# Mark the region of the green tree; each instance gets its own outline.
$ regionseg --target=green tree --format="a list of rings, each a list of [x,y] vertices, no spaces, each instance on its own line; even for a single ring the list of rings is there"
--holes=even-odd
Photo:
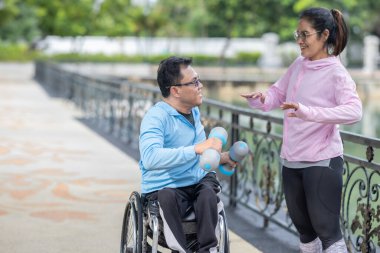
[[[0,10],[0,12],[4,11],[4,12],[8,13],[6,20],[0,13],[0,17],[4,18],[0,24],[0,38],[5,41],[16,42],[31,42],[40,36],[40,32],[38,26],[38,19],[35,12],[35,9],[28,6],[24,3],[20,1],[18,2],[14,1],[12,6],[8,4],[5,6],[9,7],[6,9]]]
[[[138,24],[134,21],[139,17],[143,11],[140,7],[132,5],[130,0],[105,0],[102,4],[98,12],[95,13],[95,22],[93,34],[99,35],[114,36],[119,36],[134,35],[137,31]]]
[[[206,7],[211,20],[208,25],[209,35],[214,37],[226,37],[226,42],[221,57],[222,63],[226,52],[230,42],[230,38],[235,37],[258,37],[267,32],[277,32],[284,38],[290,38],[296,22],[296,18],[293,11],[292,5],[292,1],[261,0],[257,0],[254,2],[247,0],[210,0],[206,2]]]
[[[169,20],[167,15],[165,15],[166,11],[162,6],[157,5],[152,8],[146,8],[141,12],[140,12],[136,15],[134,20],[136,27],[135,35],[140,36],[153,36],[160,35],[161,30],[162,32],[163,27],[168,26],[168,24]]]
[[[198,10],[194,7],[200,2],[199,0],[191,1],[165,0],[160,0],[146,13],[147,15],[146,17],[142,17],[139,21],[146,26],[151,26],[144,23],[156,23],[158,20],[158,24],[155,26],[155,30],[151,29],[150,33],[155,35],[172,37],[187,36],[197,36],[194,30],[190,28],[190,24],[194,24],[194,20],[192,18],[193,13]]]
[[[39,27],[41,30],[42,36],[50,35],[69,36],[78,36],[91,34],[94,21],[94,13],[92,9],[93,4],[93,0],[64,0],[60,1],[56,0],[47,1],[43,0],[25,0],[29,5],[35,7],[39,21]]]
[[[299,13],[306,8],[317,6],[340,9],[345,14],[350,26],[352,38],[362,40],[363,35],[372,33],[380,36],[380,0],[254,0],[201,0],[186,1],[170,0],[158,0],[153,4],[145,5],[135,5],[139,1],[123,0],[103,0],[98,8],[94,7],[97,0],[3,0],[3,4],[0,8],[0,38],[8,40],[17,41],[21,40],[31,41],[36,37],[49,35],[70,36],[96,35],[117,36],[126,36],[130,35],[143,36],[162,36],[177,37],[181,36],[196,37],[227,37],[225,48],[227,48],[231,37],[258,37],[267,32],[273,32],[278,33],[282,41],[292,39],[292,32],[297,26]]]

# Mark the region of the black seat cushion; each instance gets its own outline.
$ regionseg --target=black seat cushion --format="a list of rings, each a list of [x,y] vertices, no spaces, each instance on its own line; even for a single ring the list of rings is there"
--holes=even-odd
[[[189,222],[191,221],[195,222],[196,220],[195,212],[193,207],[192,205],[188,207],[185,213],[185,215],[182,220],[185,222]]]

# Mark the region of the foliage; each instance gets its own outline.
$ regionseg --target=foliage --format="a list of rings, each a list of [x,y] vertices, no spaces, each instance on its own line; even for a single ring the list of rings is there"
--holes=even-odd
[[[40,35],[40,31],[38,27],[38,20],[34,9],[27,8],[29,7],[23,3],[17,4],[17,11],[13,12],[13,20],[9,20],[2,25],[4,26],[0,26],[0,38],[3,40],[7,40],[13,42],[17,42],[22,41],[31,42]]]
[[[29,50],[27,45],[25,44],[18,44],[0,43],[0,61],[29,61],[38,58],[39,54],[37,52]]]
[[[237,53],[236,57],[235,57],[238,64],[256,64],[261,55],[261,53],[259,52],[240,52],[238,53]]]
[[[94,23],[95,18],[92,11],[93,0],[69,0],[61,1],[53,0],[49,1],[41,0],[25,0],[31,8],[35,8],[39,19],[39,26],[43,36],[49,35],[72,36],[86,35],[91,34],[91,30]]]
[[[179,32],[182,36],[227,37],[258,37],[267,32],[274,32],[279,34],[282,41],[288,40],[292,40],[292,33],[297,27],[299,13],[307,8],[319,6],[330,9],[335,8],[341,10],[344,14],[349,25],[353,39],[361,39],[365,34],[372,33],[380,36],[380,1],[376,0],[284,0],[280,1],[274,0],[201,0],[187,1],[165,0],[157,0],[157,7],[161,6],[165,6],[167,16],[170,21],[164,26],[158,28],[156,34],[168,36],[178,36]]]
[[[304,9],[315,6],[340,9],[345,15],[350,25],[353,39],[361,39],[366,34],[372,33],[380,36],[380,0],[254,0],[197,0],[189,1],[167,0],[143,1],[150,4],[144,5],[142,1],[120,0],[1,0],[4,4],[0,6],[0,35],[3,40],[12,41],[26,41],[31,42],[47,35],[70,36],[96,35],[117,36],[160,36],[177,37],[181,36],[196,37],[259,37],[265,33],[270,32],[278,33],[282,41],[292,40],[292,31],[297,27],[298,15]]]
[[[133,34],[139,34],[145,27],[137,20],[141,20],[144,15],[144,10],[140,7],[136,6],[132,6],[130,0],[104,0],[101,5],[98,11],[94,10],[92,15],[95,17],[93,29],[90,34],[112,36],[125,36]]]
[[[139,55],[128,56],[124,55],[115,55],[93,54],[83,54],[71,53],[69,54],[58,54],[50,56],[44,55],[40,55],[36,58],[44,60],[50,60],[64,62],[96,62],[100,63],[107,62],[114,62],[137,63],[149,63],[156,64],[165,58],[171,56],[167,54],[151,55],[147,56]],[[226,65],[256,65],[261,53],[255,52],[240,52],[238,56],[233,58],[226,58]],[[182,55],[186,57],[191,57],[193,60],[193,64],[197,66],[214,65],[219,65],[219,57],[215,56],[203,55],[200,54],[196,55]]]

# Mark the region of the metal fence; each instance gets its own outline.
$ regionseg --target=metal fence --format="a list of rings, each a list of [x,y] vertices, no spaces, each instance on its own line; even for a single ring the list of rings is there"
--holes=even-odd
[[[251,151],[232,177],[220,176],[223,187],[223,191],[228,197],[230,205],[234,207],[243,206],[263,216],[263,226],[267,226],[271,221],[292,233],[296,233],[288,214],[282,189],[281,166],[279,157],[282,141],[282,118],[256,113],[251,110],[208,99],[204,99],[201,109],[203,123],[207,131],[217,125],[225,127],[229,133],[229,143],[244,139],[249,145]],[[68,71],[57,65],[45,62],[36,62],[35,79],[52,95],[71,100],[83,111],[84,117],[130,146],[137,149],[140,123],[146,111],[156,102],[161,99],[159,90],[151,85],[130,82],[126,80],[114,80],[91,77]],[[380,172],[379,155],[375,157],[380,147],[380,140],[346,132],[341,132],[345,150],[344,186],[342,199],[341,226],[350,252],[380,252]]]

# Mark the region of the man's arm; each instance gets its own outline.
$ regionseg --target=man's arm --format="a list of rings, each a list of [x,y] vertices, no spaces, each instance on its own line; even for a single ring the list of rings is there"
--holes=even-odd
[[[236,167],[237,163],[238,162],[232,161],[230,157],[229,152],[225,152],[221,153],[220,165],[221,164],[227,164],[232,168]]]
[[[183,165],[196,158],[197,154],[201,154],[205,150],[209,148],[213,148],[220,152],[222,147],[222,144],[220,140],[215,138],[211,138],[195,145],[186,146],[182,146],[175,148],[164,148],[164,141],[165,133],[164,135],[165,124],[159,114],[152,113],[148,113],[144,118],[141,125],[139,146],[140,150],[141,160],[145,169],[149,170],[154,169],[168,169],[177,167]]]

